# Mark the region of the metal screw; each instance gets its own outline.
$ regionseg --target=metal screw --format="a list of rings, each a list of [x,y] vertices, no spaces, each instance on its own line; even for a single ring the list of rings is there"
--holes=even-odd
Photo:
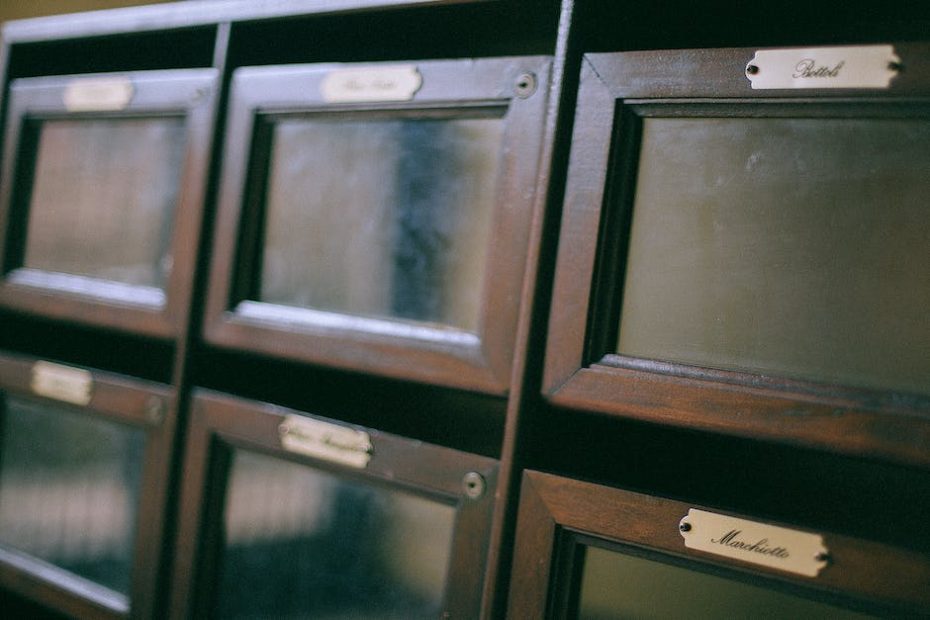
[[[815,561],[827,563],[831,562],[832,558],[831,554],[824,552],[820,552],[815,557]]]
[[[516,81],[514,91],[517,96],[524,99],[529,97],[535,93],[537,86],[537,79],[535,74],[527,72],[520,75]]]
[[[686,522],[682,522],[681,524],[680,522],[679,528],[681,532],[689,532],[692,528],[691,524]]]
[[[468,472],[463,478],[463,489],[465,494],[469,499],[476,500],[481,498],[484,494],[487,486],[484,477],[476,472]]]
[[[164,401],[158,397],[150,397],[146,403],[144,408],[146,420],[150,423],[156,425],[161,423],[164,417],[166,407]]]
[[[758,66],[750,64],[746,66],[746,73],[750,75],[754,75],[758,74],[760,70]]]
[[[193,103],[198,103],[207,97],[210,92],[210,88],[206,87],[201,87],[196,89],[191,98]]]
[[[898,62],[892,61],[887,64],[887,70],[894,72],[899,72],[903,71],[903,65]]]

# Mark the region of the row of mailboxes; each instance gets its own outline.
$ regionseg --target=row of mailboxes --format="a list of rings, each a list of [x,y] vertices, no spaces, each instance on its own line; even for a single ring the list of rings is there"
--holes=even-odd
[[[359,617],[377,608],[378,617],[479,617],[498,477],[499,461],[203,389],[194,393],[185,454],[169,613],[173,617]],[[509,617],[759,617],[870,617],[927,611],[930,561],[921,553],[853,537],[804,530],[672,500],[538,472],[527,472],[523,477],[511,586]],[[70,614],[98,617],[146,616],[156,596],[157,566],[164,560],[161,539],[175,394],[166,386],[85,370],[86,393],[48,392],[48,362],[5,356],[0,358],[2,431],[0,448],[0,574],[6,583],[40,599],[66,596]]]
[[[232,76],[205,329],[207,342],[286,358],[497,393],[507,392],[548,83],[548,61],[542,57],[381,65],[241,68]],[[186,320],[197,257],[218,80],[213,69],[19,79],[10,85],[4,202],[4,305],[21,310],[164,338],[177,337]]]
[[[908,420],[921,417],[927,391],[927,240],[923,204],[927,159],[920,76],[923,47],[878,45],[876,62],[904,56],[900,71],[885,68],[887,89],[853,96],[853,87],[808,91],[755,89],[744,73],[753,51],[598,54],[585,58],[552,306],[544,386],[556,402],[701,427],[724,424],[713,411],[741,411],[735,432],[775,434],[822,446],[834,408],[850,450],[921,462],[929,430]],[[508,392],[550,69],[545,58],[515,58],[391,65],[245,68],[233,74],[205,315],[204,338],[210,344],[322,365],[497,394]],[[211,69],[111,76],[20,79],[10,84],[3,184],[4,266],[0,304],[22,311],[171,339],[186,322],[198,249],[217,79]],[[871,428],[883,425],[911,428],[911,438],[891,439]],[[621,396],[633,386],[654,404],[641,406]],[[809,413],[785,430],[783,412],[799,409]],[[733,400],[728,384],[756,387]]]
[[[503,399],[525,386],[512,382],[534,290],[550,291],[533,280],[540,218],[562,214],[538,399],[548,406],[925,467],[930,443],[930,276],[928,220],[928,47],[920,44],[776,50],[732,49],[591,53],[575,68],[545,56],[169,69],[15,78],[4,86],[5,125],[0,193],[0,305],[7,314],[174,344],[265,358]],[[510,617],[752,616],[763,606],[789,616],[919,613],[929,609],[930,560],[918,553],[856,537],[840,536],[552,474],[527,472],[515,489],[498,480],[500,467],[513,468],[513,454],[479,455],[204,386],[165,384],[17,352],[0,354],[0,579],[5,587],[68,613],[85,616],[350,617],[477,617],[491,615],[489,561],[509,568]],[[548,186],[556,121],[571,127],[563,193]],[[581,71],[571,124],[553,92],[564,66]],[[511,567],[507,563],[507,508],[519,495]],[[669,598],[660,584],[674,584],[683,594]]]

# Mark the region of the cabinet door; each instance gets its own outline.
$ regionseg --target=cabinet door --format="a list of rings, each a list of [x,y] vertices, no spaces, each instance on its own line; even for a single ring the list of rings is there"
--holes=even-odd
[[[18,79],[11,82],[0,204],[1,305],[46,316],[163,337],[177,334],[188,311],[202,210],[212,123],[216,73],[212,68]]]
[[[930,301],[930,239],[925,197],[930,188],[930,85],[925,78],[926,46],[902,45],[778,51],[801,64],[850,53],[841,70],[858,68],[855,55],[865,55],[887,86],[829,88],[829,76],[797,88],[760,88],[754,78],[781,68],[756,61],[753,49],[591,54],[584,58],[550,321],[544,388],[554,403],[628,417],[926,465],[930,434],[930,315],[922,310]]]
[[[0,580],[3,586],[69,615],[115,618],[151,616],[161,557],[162,508],[166,499],[172,441],[174,395],[167,387],[125,377],[33,359],[0,355]]]
[[[234,72],[205,328],[205,339],[214,344],[359,371],[499,394],[507,392],[542,135],[549,66],[545,57],[426,61],[413,64],[311,65],[242,68]]]
[[[173,611],[177,616],[220,617],[295,616],[358,617],[376,609],[382,618],[475,617],[479,614],[497,469],[497,461],[336,422],[285,409],[200,390],[195,398],[190,442],[186,460]]]
[[[918,615],[930,612],[930,562],[925,554],[831,533],[816,533],[780,524],[719,512],[672,500],[531,471],[524,474],[518,519],[508,618],[584,618],[651,617],[674,618],[857,618]]]

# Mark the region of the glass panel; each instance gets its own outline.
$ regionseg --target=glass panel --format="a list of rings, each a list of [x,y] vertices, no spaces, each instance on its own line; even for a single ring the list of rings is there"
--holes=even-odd
[[[663,619],[758,619],[762,618],[851,620],[871,618],[866,615],[776,591],[649,560],[589,547],[584,564],[578,616],[580,620]]]
[[[129,594],[133,543],[141,480],[141,471],[145,437],[140,430],[47,404],[11,397],[5,399],[0,448],[0,543],[50,563],[124,594]]]
[[[618,345],[621,354],[873,387],[930,392],[930,215],[930,122],[922,120],[864,119],[688,119],[645,119]]]
[[[225,522],[226,547],[221,567],[217,616],[224,618],[271,617],[340,619],[389,618],[403,619],[439,617],[442,606],[455,514],[453,507],[394,490],[373,487],[263,455],[236,452],[226,501]]]
[[[134,285],[164,288],[171,265],[170,245],[174,212],[179,191],[185,141],[183,118],[151,119],[46,120],[40,125],[37,157],[29,213],[24,266],[41,270],[87,276]]]
[[[356,315],[441,323],[469,330],[477,329],[503,125],[501,118],[339,120],[330,118],[284,120],[275,124],[266,207],[265,243],[259,295],[260,301]]]

